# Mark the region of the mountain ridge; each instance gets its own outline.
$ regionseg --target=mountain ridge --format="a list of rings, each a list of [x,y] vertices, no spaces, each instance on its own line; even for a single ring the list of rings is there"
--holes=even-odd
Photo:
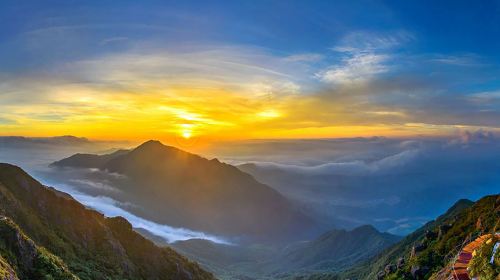
[[[86,208],[68,195],[64,195],[42,185],[21,169],[12,165],[0,163],[0,214],[7,217],[16,223],[29,238],[38,246],[42,246],[66,263],[69,270],[83,280],[114,279],[166,279],[213,279],[212,275],[169,248],[158,248],[151,242],[132,230],[131,224],[121,217],[111,218],[105,218],[102,214]],[[12,250],[5,250],[1,257],[8,261]],[[17,267],[10,263],[11,269]],[[24,277],[20,280],[29,280]]]
[[[446,269],[454,255],[458,254],[457,248],[464,242],[479,234],[497,232],[500,228],[500,195],[496,194],[483,197],[475,202],[465,199],[461,199],[454,204],[443,214],[434,220],[427,223],[394,245],[388,248],[370,260],[340,274],[340,278],[365,279],[437,279],[438,275],[449,273]],[[320,275],[308,279],[336,279],[334,275]]]
[[[174,242],[171,246],[180,252],[197,261],[205,268],[214,272],[223,279],[293,279],[297,277],[320,271],[327,272],[344,270],[351,265],[367,259],[375,255],[385,248],[397,242],[401,237],[379,232],[372,226],[366,225],[350,230],[333,230],[323,234],[309,241],[296,242],[284,247],[273,247],[269,246],[263,247],[256,244],[249,246],[236,246],[216,244],[206,240],[191,240]],[[374,246],[365,246],[372,242]]]
[[[53,167],[75,167],[98,168],[104,171],[125,175],[129,181],[118,186],[122,192],[126,194],[126,200],[144,207],[140,215],[157,222],[177,227],[183,227],[215,234],[247,238],[268,239],[288,238],[297,239],[312,235],[309,229],[316,228],[316,222],[274,189],[257,181],[254,177],[233,166],[214,159],[210,160],[171,146],[167,146],[156,140],[150,140],[129,151],[116,155],[111,154],[97,156],[77,155],[52,163]]]

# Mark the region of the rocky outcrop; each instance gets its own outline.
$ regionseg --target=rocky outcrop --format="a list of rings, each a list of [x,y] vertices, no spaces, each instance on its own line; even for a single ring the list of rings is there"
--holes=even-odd
[[[429,269],[426,267],[425,266],[423,267],[416,265],[411,267],[411,274],[413,278],[417,280],[424,279],[425,275],[429,272]]]
[[[410,256],[410,259],[417,257],[418,253],[426,249],[426,247],[425,243],[416,243],[412,248]]]
[[[397,261],[396,267],[398,268],[396,269],[402,269],[404,267],[405,263],[405,259],[402,257],[400,257]]]
[[[385,273],[388,274],[389,274],[395,271],[396,269],[396,267],[392,264],[388,264],[384,269]]]

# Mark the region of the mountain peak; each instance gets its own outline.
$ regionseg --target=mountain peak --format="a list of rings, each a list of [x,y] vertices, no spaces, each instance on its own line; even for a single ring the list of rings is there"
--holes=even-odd
[[[380,233],[374,226],[370,225],[362,225],[358,227],[357,227],[352,230],[353,232],[368,233]]]
[[[184,227],[217,235],[230,236],[239,236],[243,235],[263,241],[279,238],[281,242],[284,238],[297,239],[310,235],[310,229],[304,229],[304,224],[315,226],[315,221],[298,209],[285,197],[270,187],[260,183],[251,176],[228,164],[223,163],[216,159],[210,160],[151,139],[128,153],[116,156],[108,155],[93,155],[81,160],[86,164],[73,164],[69,161],[61,160],[59,165],[101,169],[113,173],[125,175],[126,179],[120,182],[120,188],[126,189],[126,195],[131,202],[143,205],[147,199],[147,209],[142,214],[157,222],[179,227]]]
[[[165,153],[177,152],[188,153],[173,146],[165,145],[161,142],[158,140],[148,140],[140,145],[133,149],[132,152],[136,152],[136,154],[157,154],[157,153],[161,154],[167,152]]]
[[[157,147],[166,147],[158,140],[149,140],[136,147],[136,149],[146,148]]]

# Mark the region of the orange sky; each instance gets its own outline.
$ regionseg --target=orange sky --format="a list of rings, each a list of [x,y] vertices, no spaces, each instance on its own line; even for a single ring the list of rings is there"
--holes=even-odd
[[[371,136],[392,136],[441,135],[452,134],[459,130],[469,129],[476,130],[483,127],[460,123],[460,119],[450,121],[438,111],[410,110],[406,104],[389,104],[381,102],[397,93],[406,99],[415,97],[402,94],[404,89],[396,88],[396,93],[391,92],[392,83],[374,82],[371,76],[361,76],[333,85],[318,84],[307,70],[307,62],[300,59],[273,55],[258,49],[243,47],[220,47],[213,50],[188,53],[165,52],[123,53],[109,55],[57,66],[53,75],[40,74],[31,76],[11,77],[2,85],[4,94],[0,94],[0,135],[46,136],[73,135],[95,139],[140,141],[149,139],[191,141],[199,143],[226,140],[270,138],[325,138]],[[355,71],[350,64],[343,71]],[[412,84],[412,93],[419,87]]]

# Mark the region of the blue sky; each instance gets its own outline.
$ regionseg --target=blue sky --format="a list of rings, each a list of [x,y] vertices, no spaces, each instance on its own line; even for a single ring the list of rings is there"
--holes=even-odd
[[[52,133],[63,130],[45,128],[47,121],[67,122],[82,117],[83,111],[57,109],[64,104],[53,92],[67,90],[67,85],[79,85],[79,92],[100,89],[104,92],[126,89],[143,82],[169,88],[185,83],[188,78],[202,85],[217,83],[219,89],[247,92],[257,85],[265,84],[279,99],[276,106],[283,110],[284,114],[263,114],[289,116],[265,125],[262,134],[276,135],[285,132],[269,131],[273,126],[285,129],[295,123],[295,129],[323,128],[310,134],[315,137],[336,136],[336,132],[327,133],[332,126],[348,126],[385,125],[372,133],[385,134],[389,126],[399,126],[397,134],[408,134],[408,125],[419,124],[415,134],[433,134],[436,126],[448,133],[459,128],[496,130],[500,125],[500,84],[499,77],[500,1],[482,1],[478,3],[466,1],[129,1],[1,1],[0,15],[3,20],[0,29],[0,77],[4,113],[0,113],[0,124],[11,133],[26,133],[18,124]],[[325,104],[333,100],[334,113],[311,119],[294,111],[300,102]],[[199,57],[202,65],[172,63],[186,57]],[[287,94],[292,91],[306,97],[291,102]],[[198,114],[220,123],[215,114],[203,111]],[[115,65],[105,73],[96,74],[100,65]],[[325,110],[316,104],[301,111]],[[41,114],[37,117],[25,105],[32,105]],[[128,65],[132,68],[125,74],[116,72]],[[374,121],[370,123],[366,112],[374,112]],[[152,91],[149,86],[135,91]],[[352,107],[348,112],[338,108]],[[165,60],[153,61],[156,56]],[[167,78],[176,82],[164,83]],[[165,76],[158,79],[158,71]],[[50,110],[42,107],[50,104]],[[232,63],[223,65],[219,61]]]
[[[80,51],[97,52],[104,50],[94,43],[111,38],[126,38],[132,41],[159,39],[172,43],[204,41],[208,42],[258,45],[279,52],[323,52],[335,45],[337,41],[353,31],[387,33],[404,30],[418,38],[410,50],[423,52],[448,53],[473,53],[496,56],[499,45],[500,29],[498,23],[499,1],[483,1],[473,4],[469,1],[230,1],[34,1],[3,1],[1,15],[4,20],[0,34],[3,42],[16,41],[23,33],[55,28],[62,34],[82,35]],[[61,42],[53,41],[54,45]]]

